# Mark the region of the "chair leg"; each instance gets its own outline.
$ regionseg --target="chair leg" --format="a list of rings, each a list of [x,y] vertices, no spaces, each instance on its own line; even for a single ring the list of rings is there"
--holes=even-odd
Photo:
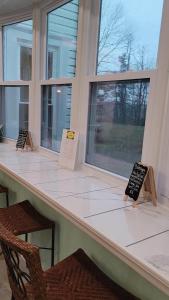
[[[12,294],[11,299],[11,300],[15,300],[14,296]]]
[[[51,266],[54,266],[54,253],[55,239],[55,227],[53,227],[52,230],[52,237],[51,252]]]
[[[9,207],[9,201],[8,192],[6,192],[6,206]]]

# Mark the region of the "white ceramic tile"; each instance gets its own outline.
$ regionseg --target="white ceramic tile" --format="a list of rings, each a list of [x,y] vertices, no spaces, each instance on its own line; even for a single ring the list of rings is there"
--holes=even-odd
[[[153,207],[151,203],[142,204],[137,208],[130,207],[106,213],[91,217],[85,219],[86,222],[99,232],[111,240],[116,242],[124,246],[126,246],[130,244],[146,238],[151,236],[164,230],[169,229],[169,212],[161,207]]]
[[[63,169],[58,169],[56,170],[50,170],[47,172],[44,170],[40,171],[42,172],[37,171],[25,172],[19,172],[19,176],[20,176],[32,184],[36,184],[45,183],[55,182],[59,180],[63,180],[80,177],[85,177],[85,174],[79,171],[74,171]]]
[[[9,162],[14,162],[14,163],[19,161],[19,160],[27,162],[28,160],[31,161],[50,161],[50,159],[47,157],[42,155],[38,152],[30,152],[22,151],[24,152],[18,151],[6,152],[6,151],[4,152],[0,152],[0,161]],[[52,160],[57,160],[57,158],[53,159]]]
[[[0,162],[2,162],[2,163],[10,166],[11,165],[24,164],[36,163],[41,162],[50,161],[46,159],[47,158],[41,157],[34,157],[36,156],[32,157],[28,156],[24,157],[12,156],[10,157],[6,155],[7,156],[0,157]]]
[[[15,149],[16,151],[16,146],[11,144],[10,145],[5,143],[1,143],[0,146],[0,151],[1,153],[6,152],[14,152]]]
[[[16,164],[12,164],[8,163],[4,164],[13,171],[17,173],[17,174],[25,172],[40,171],[38,172],[45,171],[47,172],[51,170],[56,170],[60,168],[61,168],[57,162],[55,161],[46,161],[48,162],[42,161],[44,162],[31,162],[29,163],[19,162]]]
[[[101,181],[94,177],[85,177],[83,178],[77,178],[66,180],[58,181],[49,183],[39,184],[35,185],[36,187],[42,191],[43,191],[49,195],[54,198],[63,197],[75,194],[88,192],[91,191],[105,189],[110,187],[108,184]]]
[[[158,235],[146,240],[139,243],[131,246],[127,248],[130,253],[135,255],[143,260],[151,266],[152,266],[159,272],[163,275],[165,276],[165,278],[169,280],[169,232],[166,232],[159,235]]]
[[[57,199],[57,202],[69,211],[81,217],[87,217],[96,214],[101,213],[115,209],[119,209],[127,206],[132,205],[131,201],[126,202],[124,201],[123,200],[124,193],[117,188],[112,188],[110,189],[102,190],[90,192],[62,198]]]

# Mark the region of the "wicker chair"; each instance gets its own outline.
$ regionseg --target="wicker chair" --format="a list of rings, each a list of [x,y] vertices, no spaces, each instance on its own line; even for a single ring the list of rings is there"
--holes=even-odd
[[[6,195],[6,205],[8,208],[9,204],[8,193],[8,188],[4,186],[0,185],[0,193],[5,193]]]
[[[80,249],[53,267],[44,272],[41,267],[38,247],[32,245],[18,238],[1,225],[0,226],[0,242],[6,263],[7,267],[9,281],[12,292],[12,300],[90,300],[128,300],[126,299],[134,300],[136,298],[110,280],[92,261],[85,253],[84,251]],[[20,264],[21,258],[25,260],[27,268],[26,271],[22,269]]]
[[[55,228],[55,223],[42,215],[34,208],[28,200],[23,201],[10,206],[6,208],[0,208],[0,223],[15,235],[20,235],[25,234],[25,239],[27,242],[28,238],[28,233],[30,233],[47,229],[51,229],[52,233],[51,243],[51,247],[49,248],[45,247],[41,247],[41,249],[51,250],[51,265],[54,265],[54,250]]]

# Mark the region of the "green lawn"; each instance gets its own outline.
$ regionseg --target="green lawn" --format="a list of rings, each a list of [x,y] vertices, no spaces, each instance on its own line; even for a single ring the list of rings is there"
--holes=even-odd
[[[101,123],[101,126],[99,128],[99,132],[96,136],[95,143],[96,141],[96,151],[97,153],[106,155],[116,159],[121,159],[130,162],[132,162],[140,159],[142,150],[142,144],[144,131],[144,127],[142,126],[127,125],[115,124],[106,123]]]

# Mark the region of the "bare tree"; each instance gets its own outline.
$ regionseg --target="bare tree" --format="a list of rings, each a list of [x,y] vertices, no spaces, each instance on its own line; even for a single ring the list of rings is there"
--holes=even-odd
[[[124,42],[125,44],[126,37],[123,30],[124,26],[123,8],[121,4],[119,4],[111,11],[110,15],[106,13],[110,10],[106,8],[108,7],[104,7],[104,11],[102,11],[102,15],[100,33],[99,41],[98,58],[97,66],[99,71],[102,72],[104,71],[104,67],[112,64],[112,61],[113,53],[118,49],[119,52],[119,49],[123,48]]]
[[[143,70],[149,67],[147,60],[145,47],[137,48],[135,42],[133,30],[131,27],[126,27],[124,16],[123,8],[122,4],[117,4],[109,14],[109,9],[105,4],[102,8],[102,15],[100,33],[98,55],[98,61],[97,65],[98,69],[98,73],[110,72],[114,71],[112,69],[116,63],[118,67],[117,71],[122,72],[133,70]],[[144,126],[146,107],[147,103],[146,103],[148,91],[148,83],[143,80],[130,82],[120,82],[110,89],[109,85],[105,90],[104,99],[112,97],[112,99],[115,105],[112,118],[116,123],[136,125]],[[102,106],[104,106],[104,102],[103,100]]]

